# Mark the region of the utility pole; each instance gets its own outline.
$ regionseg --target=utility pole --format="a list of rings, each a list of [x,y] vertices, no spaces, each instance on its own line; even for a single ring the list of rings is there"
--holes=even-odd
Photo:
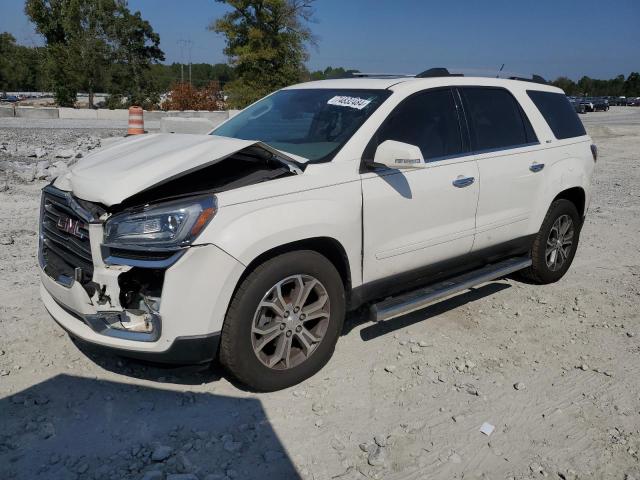
[[[184,39],[179,39],[177,43],[180,47],[181,76],[181,83],[184,83],[184,75],[185,53],[185,47],[187,50],[189,66],[188,74],[189,78],[190,85],[192,81],[191,69],[192,57],[191,53],[192,51],[193,41]]]

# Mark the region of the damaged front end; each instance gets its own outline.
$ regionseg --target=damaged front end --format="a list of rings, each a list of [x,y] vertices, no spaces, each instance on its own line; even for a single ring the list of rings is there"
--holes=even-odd
[[[179,260],[217,213],[216,193],[300,173],[296,166],[278,158],[275,152],[253,144],[220,159],[204,162],[197,168],[192,168],[153,184],[111,205],[74,196],[74,176],[43,188],[40,224],[39,262],[42,270],[43,285],[60,307],[80,320],[98,334],[137,342],[156,342],[162,334],[162,319],[161,310],[165,272]],[[105,185],[104,192],[115,192],[114,185]],[[66,181],[70,189],[63,188]]]

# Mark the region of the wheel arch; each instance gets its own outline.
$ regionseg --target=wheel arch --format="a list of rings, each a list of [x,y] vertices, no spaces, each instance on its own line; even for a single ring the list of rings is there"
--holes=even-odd
[[[314,251],[322,255],[332,263],[339,273],[343,283],[348,302],[350,298],[350,294],[352,287],[352,278],[349,260],[345,249],[339,241],[331,237],[312,237],[279,245],[263,252],[253,259],[244,270],[235,287],[233,296],[237,290],[247,276],[257,267],[270,259],[282,254],[294,251],[305,250],[309,250]]]
[[[585,217],[586,195],[585,190],[581,187],[575,186],[562,191],[556,195],[552,202],[561,199],[565,199],[572,202],[575,205],[581,219]]]

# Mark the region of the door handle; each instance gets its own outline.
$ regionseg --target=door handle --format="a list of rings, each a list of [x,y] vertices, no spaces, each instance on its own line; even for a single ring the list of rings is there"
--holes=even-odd
[[[542,170],[546,164],[534,162],[536,163],[531,164],[529,168],[530,171],[534,172],[538,172]]]
[[[474,183],[475,179],[474,177],[467,177],[459,176],[452,182],[453,186],[460,188],[466,187],[471,185]]]

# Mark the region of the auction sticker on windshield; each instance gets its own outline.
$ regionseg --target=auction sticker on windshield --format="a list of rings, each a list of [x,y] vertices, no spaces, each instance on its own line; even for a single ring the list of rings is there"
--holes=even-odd
[[[364,108],[372,102],[369,100],[357,97],[345,96],[335,96],[328,100],[327,104],[336,106],[340,106],[354,108],[360,110]]]

